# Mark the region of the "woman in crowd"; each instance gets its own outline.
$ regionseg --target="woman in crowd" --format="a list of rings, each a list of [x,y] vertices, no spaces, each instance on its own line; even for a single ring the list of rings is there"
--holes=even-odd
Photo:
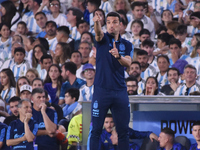
[[[53,103],[58,104],[60,92],[61,91],[62,81],[61,70],[59,66],[60,65],[54,64],[50,66],[48,71],[47,76],[44,82],[44,89],[47,91],[51,98],[51,103]]]
[[[30,83],[28,79],[24,76],[20,77],[19,77],[18,81],[17,79],[16,90],[16,96],[18,96],[19,98],[20,94],[20,88],[21,86],[26,84],[30,85]]]
[[[42,71],[41,70],[40,59],[46,52],[47,54],[47,52],[41,44],[36,45],[33,49],[32,64],[33,67],[37,69],[38,72]]]
[[[63,42],[59,42],[56,46],[54,58],[54,63],[60,65],[60,66],[67,61],[70,61],[70,55],[72,51],[71,52],[71,48],[69,44]]]
[[[26,72],[26,76],[30,83],[31,86],[32,84],[33,79],[40,77],[39,76],[39,75],[38,71],[34,68],[31,68],[27,70],[29,71]]]
[[[161,19],[163,23],[163,25],[167,26],[168,23],[172,21],[173,17],[173,14],[170,10],[166,9],[168,10],[164,10],[161,15]]]
[[[164,94],[158,91],[158,82],[156,77],[151,76],[149,77],[148,77],[145,83],[145,88],[142,95],[160,95],[164,96]]]
[[[15,88],[16,84],[15,79],[13,73],[10,69],[3,69],[0,74],[1,82],[2,87],[1,85],[0,90],[0,91],[2,99],[6,102],[7,105],[9,100],[9,99],[14,96],[15,96]]]

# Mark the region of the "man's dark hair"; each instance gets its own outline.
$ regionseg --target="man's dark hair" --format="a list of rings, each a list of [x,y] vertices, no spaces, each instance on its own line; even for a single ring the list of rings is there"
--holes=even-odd
[[[41,12],[37,12],[35,15],[36,18],[37,15],[41,15],[40,14],[44,16],[45,18],[46,16],[46,14],[44,12],[40,11]]]
[[[138,61],[134,61],[130,64],[132,65],[133,64],[137,64],[139,67],[141,71],[141,66],[139,62]]]
[[[17,27],[19,25],[23,25],[26,29],[27,25],[24,21],[21,21],[17,23]]]
[[[145,39],[142,43],[142,46],[146,46],[146,45],[150,47],[153,47],[154,46],[154,42],[153,41],[149,39]]]
[[[108,113],[108,115],[107,113],[105,118],[113,118],[112,114]]]
[[[56,29],[57,27],[57,26],[56,22],[52,21],[47,21],[46,23],[46,27],[48,24],[52,24]]]
[[[170,64],[170,63],[169,59],[167,55],[159,55],[157,58],[157,63],[159,59],[160,58],[165,58],[169,64]]]
[[[99,7],[101,4],[101,0],[88,0],[86,1],[91,3],[91,4],[96,6],[96,8],[100,8]]]
[[[196,67],[192,66],[194,65],[188,64],[184,67],[184,71],[186,68],[195,69],[193,70],[197,71]]]
[[[122,20],[121,19],[121,15],[120,17],[119,13],[115,12],[109,12],[106,17],[106,18],[110,17],[118,17],[120,23]],[[106,19],[106,20],[107,20],[108,19]]]
[[[180,73],[178,69],[173,67],[171,68],[169,68],[167,72],[167,77],[168,75],[170,70],[177,71],[178,77],[180,74]]]
[[[71,62],[66,62],[61,66],[64,66],[65,70],[67,71],[67,70],[71,72],[72,74],[76,75],[76,73],[77,67],[75,63]]]
[[[43,65],[43,60],[46,59],[51,59],[51,61],[53,61],[52,56],[48,54],[44,54],[41,58],[40,60]]]
[[[177,35],[180,35],[187,34],[187,26],[183,24],[179,25],[175,30],[175,34]]]
[[[192,127],[196,126],[196,125],[200,126],[200,121],[197,121],[193,123]]]
[[[82,54],[78,51],[73,51],[70,56],[70,60],[71,58],[73,53],[79,53],[81,58],[82,58]]]
[[[32,83],[34,83],[34,81],[38,80],[42,82],[42,85],[44,85],[44,83],[42,79],[37,77],[33,79]]]
[[[76,26],[78,29],[80,24],[84,24],[85,23],[89,25],[87,21],[83,20],[78,21],[76,24]]]
[[[75,98],[75,101],[78,101],[79,97],[80,94],[79,89],[75,88],[71,88],[69,89],[64,93],[66,94],[67,93],[73,98]]]
[[[181,41],[175,38],[171,38],[173,39],[170,39],[169,44],[169,48],[170,46],[171,45],[176,44],[180,49],[181,47]]]
[[[79,22],[83,17],[83,12],[77,8],[73,7],[71,7],[66,10],[69,11],[67,12],[72,11],[73,16],[76,16],[76,22]]]
[[[42,88],[35,88],[34,90],[33,88],[32,95],[32,96],[37,93],[41,93],[39,94],[45,93],[44,89]]]
[[[143,29],[139,32],[139,36],[143,35],[144,34],[148,34],[150,37],[150,33],[148,29]]]
[[[18,47],[14,49],[14,54],[17,52],[22,52],[25,56],[25,49],[22,47]]]
[[[126,14],[126,12],[125,11],[120,9],[120,10],[117,11],[118,14],[119,12],[119,14],[124,16],[125,19],[122,18],[124,17],[121,17],[123,25],[127,26],[128,24],[128,20]]]
[[[38,37],[40,38],[36,38],[40,41],[40,43],[48,52],[49,48],[49,44],[46,38]]]
[[[63,34],[67,37],[69,37],[70,31],[68,27],[66,26],[61,26],[57,28],[57,31],[60,32],[65,33]]]
[[[144,9],[145,7],[143,2],[135,1],[137,2],[132,2],[131,4],[131,8],[133,11],[135,7],[138,6],[138,7],[143,6]]]
[[[156,35],[159,35],[162,30],[163,32],[163,29],[166,33],[167,31],[167,30],[166,26],[162,25],[160,25],[158,29],[156,31]]]
[[[161,33],[163,34],[159,34],[157,39],[160,39],[161,41],[166,43],[166,45],[169,45],[169,41],[172,36],[171,36],[167,33]]]
[[[125,81],[126,83],[130,81],[135,81],[136,83],[136,85],[138,85],[138,81],[134,76],[130,76],[126,78]]]
[[[200,19],[200,12],[194,12],[190,15],[190,19],[193,19],[191,18],[196,17]]]
[[[137,56],[147,55],[148,57],[148,52],[147,52],[144,50],[140,50],[137,52]]]
[[[166,127],[167,128],[165,128],[160,131],[173,137],[174,137],[175,133],[176,132],[171,129]]]
[[[9,99],[11,100],[8,101],[9,105],[11,102],[15,102],[18,101],[19,102],[21,100],[20,97],[15,96]]]
[[[84,44],[88,44],[90,50],[92,50],[92,43],[88,42],[89,41],[84,41],[79,44],[79,49],[80,47],[80,45],[84,43]]]

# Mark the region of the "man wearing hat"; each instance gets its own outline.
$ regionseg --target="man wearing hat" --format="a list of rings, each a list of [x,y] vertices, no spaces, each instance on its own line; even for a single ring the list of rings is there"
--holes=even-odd
[[[200,85],[197,83],[196,82],[197,72],[195,67],[189,64],[185,66],[184,71],[184,75],[186,83],[184,83],[180,84],[175,93],[173,94],[176,96],[184,95],[188,95],[192,92],[196,91],[200,91]]]
[[[20,98],[22,99],[26,99],[31,100],[32,88],[31,86],[26,84],[26,85],[21,86],[20,89]]]
[[[83,85],[80,89],[80,94],[79,101],[91,101],[93,96],[94,88],[94,84],[93,86],[95,74],[95,70],[92,64],[88,63],[89,64],[85,64],[83,67],[81,74],[86,80],[86,84]]]
[[[48,38],[46,38],[49,44],[49,49],[53,51],[54,53],[55,51],[55,49],[58,42],[56,36],[56,32],[57,26],[55,22],[53,21],[47,21],[46,24],[46,37]]]
[[[42,1],[43,0],[28,0],[28,8],[30,11],[24,14],[22,18],[22,22],[23,20],[27,25],[28,31],[33,33],[36,34],[37,34],[43,30],[37,25],[35,18],[35,15],[37,12],[39,8]]]

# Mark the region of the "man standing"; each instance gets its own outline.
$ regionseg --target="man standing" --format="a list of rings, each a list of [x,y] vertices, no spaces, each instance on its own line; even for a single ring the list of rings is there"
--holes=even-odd
[[[32,92],[32,96],[31,100],[33,101],[33,118],[38,124],[38,131],[35,143],[38,144],[38,150],[58,150],[59,148],[56,138],[55,138],[57,126],[57,113],[52,109],[47,107],[45,103],[45,94],[44,89],[40,88],[34,88]]]
[[[121,19],[119,14],[115,12],[108,13],[106,22],[107,26],[107,33],[104,34],[101,27],[100,22],[102,18],[99,16],[98,12],[94,12],[96,13],[93,19],[94,22],[95,38],[97,42],[96,73],[94,84],[94,91],[92,103],[92,126],[90,142],[90,150],[97,150],[99,147],[99,138],[102,132],[103,123],[108,110],[109,108],[113,114],[113,118],[116,125],[116,130],[118,134],[118,149],[121,150],[129,149],[128,125],[130,117],[130,109],[129,102],[124,75],[124,67],[129,67],[131,63],[131,56],[133,56],[133,45],[129,42],[121,38],[119,33],[121,25]]]
[[[7,146],[12,146],[13,149],[16,149],[33,150],[33,140],[34,140],[38,130],[38,125],[32,118],[31,120],[32,114],[32,109],[31,102],[30,102],[26,100],[21,100],[18,105],[19,117],[19,119],[17,120],[12,121],[8,127],[7,132],[6,138],[6,142]]]

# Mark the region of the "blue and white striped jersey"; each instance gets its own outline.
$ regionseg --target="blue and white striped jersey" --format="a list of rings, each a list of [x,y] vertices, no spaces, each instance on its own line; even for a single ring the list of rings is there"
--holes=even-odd
[[[31,66],[30,63],[26,60],[25,60],[20,64],[16,64],[16,63],[12,66],[10,68],[12,71],[14,75],[16,81],[17,81],[19,77],[24,76],[25,76],[28,69],[32,67]]]
[[[12,44],[12,37],[9,38],[4,42],[3,43],[0,37],[0,50],[2,50],[6,52],[8,57],[11,52]]]
[[[51,15],[50,13],[46,15],[48,19],[48,21],[54,21],[57,25],[58,26],[68,26],[69,28],[70,25],[67,20],[67,18],[65,14],[61,13],[56,17],[58,18],[54,18],[52,15],[52,13]]]
[[[105,1],[105,2],[102,0],[101,3],[100,7],[99,8],[103,10],[105,13],[106,16],[109,12],[113,11],[113,7],[112,9],[111,5],[109,1]]]
[[[79,100],[77,101],[91,101],[93,96],[94,90],[94,85],[93,85],[89,87],[85,84],[79,89],[80,93]]]
[[[169,84],[169,82],[167,78],[167,72],[162,76],[160,73],[160,71],[157,75],[157,80],[159,85],[159,89],[160,89],[165,85]]]
[[[11,89],[2,90],[1,94],[1,98],[2,96],[3,100],[7,101],[5,102],[8,103],[9,99],[16,95],[16,89],[13,87],[9,88]]]
[[[149,76],[154,76],[155,78],[156,74],[156,69],[151,65],[149,65],[144,72],[141,72],[141,75],[140,75],[143,80],[144,78],[145,82],[146,80]]]
[[[190,58],[188,63],[192,65],[196,68],[197,72],[197,75],[200,75],[200,58],[198,55],[197,57],[191,58]]]
[[[90,25],[90,28],[94,26],[93,17],[93,13],[90,13],[89,17],[90,21],[89,19],[90,23],[89,21]]]
[[[4,49],[0,49],[0,58],[1,62],[3,62],[7,60],[8,58],[8,54]]]
[[[141,95],[142,93],[145,88],[145,80],[144,79],[140,79],[142,80],[138,82],[138,92],[137,90],[139,96],[140,93]]]
[[[186,83],[182,83],[182,85],[181,83],[177,89],[174,94],[175,96],[188,95],[193,92],[196,91],[200,91],[200,85],[197,83],[195,83],[192,87],[188,88],[186,85]]]
[[[157,57],[155,55],[154,58],[152,62],[149,64],[152,65],[156,70],[156,72],[159,72],[160,71],[158,66],[157,63]]]
[[[187,47],[187,50],[185,54],[188,55],[192,52],[193,48],[191,45],[191,42],[192,38],[190,37],[186,37],[185,41],[182,43],[182,48]]]
[[[183,12],[183,16],[184,18],[187,14],[188,16],[187,11],[191,10],[192,12],[194,10],[194,6],[195,2],[194,1],[190,1],[188,4],[188,6]]]
[[[76,41],[76,40],[80,39],[81,36],[79,32],[78,31],[76,26],[73,27],[69,26],[70,33],[70,37]]]
[[[12,58],[13,59],[9,59],[5,61],[1,67],[0,71],[6,68],[9,68],[13,66],[14,64],[14,59]]]
[[[105,34],[107,32],[106,25],[102,26],[102,30]],[[91,27],[89,31],[91,33],[94,35],[95,35],[94,27]]]
[[[48,38],[46,38],[49,44],[49,50],[51,50],[55,53],[56,46],[58,42],[56,37],[55,37],[52,39],[48,40]]]
[[[44,81],[45,80],[47,75],[47,71],[44,69],[43,69],[39,72],[40,78]]]
[[[167,8],[167,1],[165,0],[152,0],[152,5],[153,9],[154,9],[161,14],[162,14],[163,10],[166,10]]]

